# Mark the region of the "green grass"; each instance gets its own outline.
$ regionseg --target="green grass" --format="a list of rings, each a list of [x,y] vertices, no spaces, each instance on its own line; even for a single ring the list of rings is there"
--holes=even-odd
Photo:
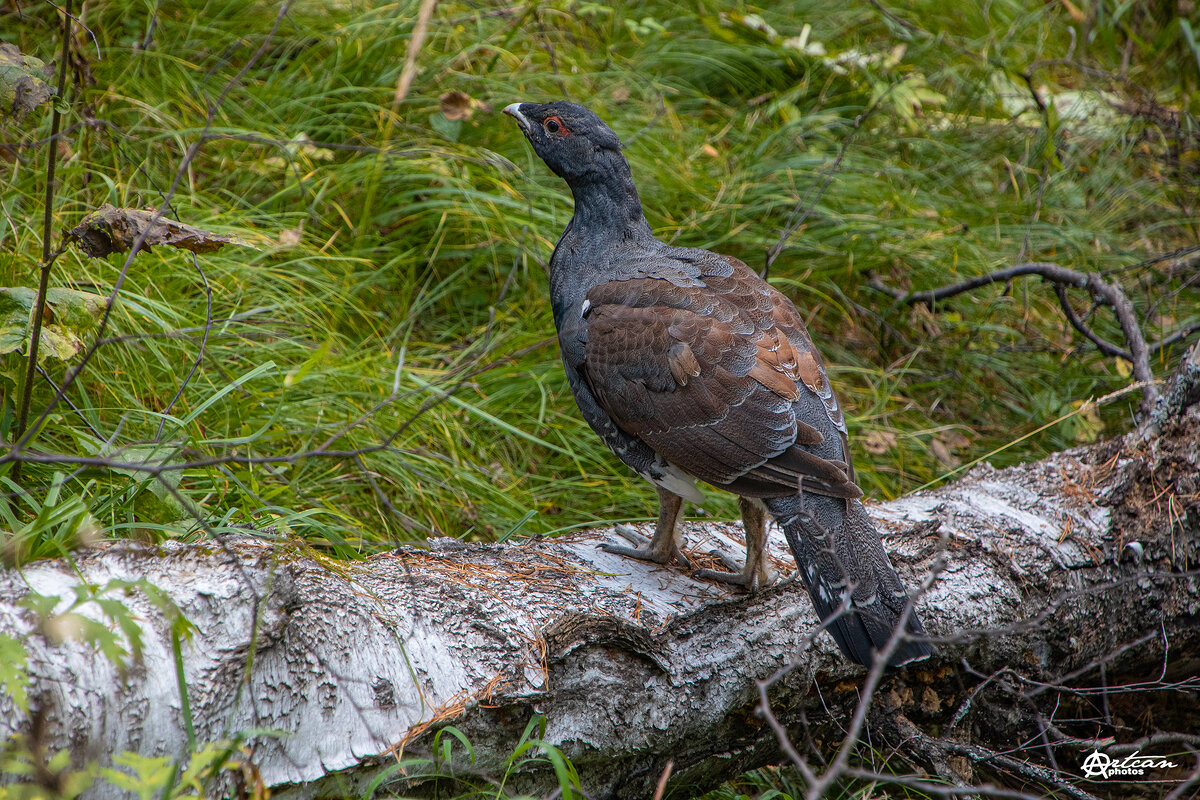
[[[1115,269],[1196,240],[1196,214],[1185,185],[1196,177],[1195,139],[1119,114],[1094,124],[1062,120],[1051,143],[1038,113],[1012,118],[1023,72],[1070,49],[1069,14],[1055,4],[1009,0],[947,16],[928,1],[891,7],[929,32],[910,34],[870,7],[806,1],[762,9],[765,24],[680,3],[605,6],[560,2],[481,12],[465,4],[440,4],[410,94],[390,113],[415,14],[414,5],[296,3],[259,60],[234,84],[170,204],[178,219],[250,242],[197,258],[164,248],[137,257],[124,282],[105,344],[69,392],[35,446],[67,457],[56,469],[26,468],[22,486],[39,496],[61,475],[59,492],[83,499],[106,535],[179,535],[198,531],[197,520],[277,526],[345,553],[434,534],[492,540],[523,520],[522,536],[650,514],[653,494],[609,455],[577,416],[552,343],[507,360],[553,333],[545,290],[545,261],[570,213],[569,195],[496,109],[513,100],[569,95],[596,108],[624,138],[651,223],[663,238],[731,253],[759,268],[801,197],[812,211],[772,269],[772,280],[804,311],[848,408],[862,482],[875,499],[896,496],[1037,429],[1082,399],[1119,389],[1128,379],[1068,328],[1049,288],[1031,280],[946,301],[934,314],[900,308],[863,284],[868,270],[896,285],[921,289],[1032,257],[1083,269]],[[276,5],[218,2],[160,9],[149,48],[142,49],[151,7],[112,1],[88,6],[96,43],[79,38],[92,79],[69,93],[68,135],[54,212],[58,232],[101,203],[156,207],[206,123],[207,108],[267,38]],[[1193,108],[1196,71],[1160,19],[1128,11],[1114,33],[1098,21],[1081,64],[1119,70],[1126,39],[1137,41],[1128,80],[1152,85],[1161,103]],[[26,285],[38,257],[44,148],[4,165],[7,230],[0,263],[6,285]],[[174,473],[181,503],[152,481],[107,468],[70,471],[73,454],[145,457],[155,440],[168,443],[156,457],[198,461],[378,447],[359,458],[308,457],[273,465],[215,464]],[[1122,275],[1143,312],[1154,303],[1149,338],[1194,318],[1195,291],[1165,265]],[[51,284],[109,294],[124,261],[89,259],[72,248],[56,263]],[[1041,95],[1114,89],[1112,81],[1056,64],[1035,73]],[[1082,429],[1068,422],[1021,441],[993,458],[1002,465],[1074,444]],[[53,59],[52,13],[34,6],[12,30],[22,50]],[[214,322],[199,367],[165,420],[162,416],[198,352],[207,313],[207,280]],[[442,116],[438,97],[463,91],[476,101],[472,117],[455,123]],[[1105,431],[1119,431],[1127,421],[1131,402],[1104,412]],[[784,41],[806,32],[827,54],[805,54]],[[708,513],[730,516],[731,502],[713,491]],[[20,357],[5,356],[9,405]],[[1110,339],[1121,334],[1102,309],[1094,323]],[[71,364],[50,359],[44,367],[57,382]],[[34,399],[35,412],[53,393],[43,380]],[[22,131],[27,140],[46,135],[46,120]],[[452,385],[452,399],[430,403]]]
[[[997,466],[1034,458],[1128,426],[1136,394],[1103,408],[1098,424],[1076,417],[1034,433],[1087,399],[1128,385],[1127,369],[1097,353],[1067,324],[1049,287],[1031,279],[978,290],[925,311],[903,308],[865,286],[868,272],[902,288],[926,289],[1030,258],[1086,270],[1115,270],[1198,241],[1198,54],[1172,3],[1075,2],[1087,19],[1073,20],[1068,4],[1015,0],[958,6],[925,0],[883,3],[918,31],[883,17],[870,3],[795,0],[723,14],[704,2],[439,4],[410,93],[392,110],[418,4],[297,1],[268,43],[277,4],[218,0],[203,3],[91,2],[76,46],[65,138],[53,211],[55,239],[100,204],[158,207],[218,96],[265,42],[264,55],[233,83],[169,206],[176,218],[250,243],[200,256],[161,247],[139,256],[128,270],[103,344],[32,444],[61,463],[25,464],[4,524],[10,531],[9,561],[58,555],[93,537],[200,537],[228,525],[270,526],[347,557],[438,534],[491,541],[651,515],[654,492],[609,454],[578,416],[557,359],[546,292],[546,260],[572,209],[569,194],[498,110],[510,102],[571,96],[601,113],[624,140],[652,227],[666,240],[728,252],[759,268],[800,201],[812,211],[771,270],[771,280],[801,307],[847,407],[859,477],[870,498],[896,497],[991,452]],[[34,286],[40,253],[46,147],[0,151],[0,286]],[[1194,262],[1165,262],[1116,273],[1145,317],[1151,341],[1200,317]],[[48,5],[0,12],[5,39],[50,62],[55,58],[57,17]],[[124,258],[90,259],[72,247],[56,262],[50,285],[110,294]],[[1087,120],[1037,113],[1021,76],[1029,71],[1045,103],[1099,92],[1148,114],[1097,113]],[[160,483],[133,470],[74,463],[96,455],[116,461],[196,462]],[[10,437],[21,355],[0,356],[4,433]],[[1,129],[4,142],[36,142],[49,134],[49,112]],[[470,119],[446,120],[438,97],[456,90],[475,100]],[[1121,341],[1110,313],[1100,308],[1091,320],[1102,336]],[[712,490],[705,514],[732,517],[731,499]],[[42,363],[57,385],[80,357]],[[196,373],[172,403],[200,350],[209,307],[212,322]],[[40,379],[32,403],[36,416],[54,394]],[[1158,376],[1172,368],[1179,347],[1155,358]],[[300,455],[364,449],[361,456]]]

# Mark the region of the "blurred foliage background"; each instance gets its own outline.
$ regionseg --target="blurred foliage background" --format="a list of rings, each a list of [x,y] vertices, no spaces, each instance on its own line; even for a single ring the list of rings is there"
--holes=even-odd
[[[1109,274],[1130,292],[1152,343],[1200,319],[1196,257],[1153,258],[1196,245],[1199,172],[1197,11],[1191,0],[1005,0],[965,5],[922,0],[745,3],[439,2],[420,50],[410,50],[419,4],[299,0],[288,5],[240,0],[167,3],[89,0],[72,37],[53,213],[53,243],[99,205],[166,208],[168,216],[245,242],[203,255],[162,247],[135,257],[90,258],[71,246],[54,263],[50,286],[74,292],[52,309],[31,408],[40,426],[18,476],[11,448],[3,459],[8,560],[55,555],[94,537],[200,537],[233,524],[269,528],[347,557],[436,534],[490,541],[650,516],[653,490],[617,462],[579,418],[560,368],[546,292],[546,261],[572,210],[568,189],[540,163],[501,108],[512,101],[568,98],[594,108],[622,137],[653,228],[666,241],[721,250],[760,269],[790,220],[804,219],[771,269],[771,281],[801,308],[847,408],[860,480],[871,499],[886,499],[945,478],[982,456],[1002,466],[1125,430],[1139,397],[1131,392],[1097,412],[1081,402],[1129,385],[1128,363],[1102,356],[1068,325],[1051,287],[1033,278],[984,288],[926,309],[905,307],[866,285],[870,274],[903,289],[926,289],[1030,259]],[[25,325],[41,257],[49,104],[19,121],[6,120],[0,140],[0,284],[9,288],[0,359],[4,438],[10,442],[28,335]],[[0,39],[48,63],[56,61],[60,17],[49,3],[0,1]],[[96,311],[120,283],[111,317],[92,359],[74,376],[96,334]],[[732,499],[713,490],[701,514],[734,517]],[[1122,341],[1110,312],[1100,308],[1090,321],[1102,336]],[[1156,374],[1167,375],[1182,344],[1154,351]],[[1071,294],[1079,314],[1090,310],[1085,293]],[[64,401],[41,413],[66,381]],[[397,90],[411,55],[411,84]]]
[[[571,214],[570,196],[498,110],[512,101],[569,98],[597,110],[623,138],[651,225],[664,240],[731,253],[759,269],[782,242],[770,279],[801,308],[847,408],[858,475],[870,498],[886,499],[952,477],[982,458],[1001,466],[1125,431],[1140,397],[1132,391],[1096,409],[1085,401],[1129,386],[1129,363],[1102,355],[1069,325],[1050,286],[1031,278],[982,288],[933,306],[910,308],[869,287],[872,278],[901,289],[928,289],[1025,261],[1049,261],[1119,281],[1132,298],[1152,345],[1200,325],[1200,92],[1200,18],[1194,0],[1005,0],[954,4],[931,0],[786,0],[769,3],[527,1],[437,3],[419,47],[420,2],[87,0],[69,43],[61,136],[50,142],[52,99],[0,120],[0,434],[4,563],[61,555],[100,538],[193,539],[244,525],[350,558],[435,534],[493,541],[650,516],[654,491],[620,465],[581,421],[560,369],[546,290],[546,260]],[[204,255],[160,246],[135,257],[89,258],[62,236],[103,204],[151,210],[241,242]],[[0,0],[0,88],[58,59],[60,15],[50,2]],[[21,450],[13,446],[42,247],[47,156],[58,158],[51,212],[51,290],[31,406],[36,426]],[[790,771],[768,767],[722,787],[711,798],[789,797],[803,792]],[[126,754],[130,789],[172,797],[189,785],[157,761]],[[1072,304],[1104,338],[1123,341],[1110,312],[1073,289]],[[1156,374],[1166,376],[1190,338],[1152,349]],[[9,636],[4,679],[19,687],[25,651]],[[713,490],[699,515],[734,517],[732,499]]]

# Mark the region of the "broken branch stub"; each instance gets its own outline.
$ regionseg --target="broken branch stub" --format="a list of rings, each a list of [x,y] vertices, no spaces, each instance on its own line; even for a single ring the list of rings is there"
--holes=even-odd
[[[245,245],[232,236],[214,233],[189,225],[165,218],[152,211],[137,209],[119,208],[107,204],[87,215],[81,223],[67,233],[68,239],[75,242],[88,256],[100,258],[115,253],[125,253],[132,249],[141,235],[140,250],[146,250],[157,245],[165,245],[187,250],[199,254],[213,252],[228,244]]]

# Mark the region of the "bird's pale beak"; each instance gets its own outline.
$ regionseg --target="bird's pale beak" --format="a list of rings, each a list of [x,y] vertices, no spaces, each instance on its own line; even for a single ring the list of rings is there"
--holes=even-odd
[[[514,103],[505,107],[502,112],[511,116],[515,119],[523,130],[527,130],[529,126],[529,122],[523,115],[520,110],[521,103]]]

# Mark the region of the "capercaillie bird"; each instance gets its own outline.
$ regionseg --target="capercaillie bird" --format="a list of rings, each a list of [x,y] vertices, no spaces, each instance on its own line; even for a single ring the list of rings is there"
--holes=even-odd
[[[696,480],[736,493],[746,530],[747,556],[742,573],[698,572],[752,589],[771,580],[765,558],[767,511],[781,526],[819,616],[847,658],[866,666],[890,638],[910,601],[862,504],[851,464],[846,422],[821,360],[794,305],[740,260],[701,249],[671,246],[655,238],[648,224],[618,137],[596,114],[577,104],[558,102],[509,104],[503,111],[514,118],[540,158],[570,186],[575,202],[573,217],[559,239],[549,263],[551,304],[567,378],[584,418],[619,459],[657,487],[660,509],[654,536],[644,547],[603,546],[610,551],[663,564],[682,556],[680,522],[683,501],[703,502]],[[910,610],[904,639],[888,661],[894,667],[931,653],[918,618]]]

